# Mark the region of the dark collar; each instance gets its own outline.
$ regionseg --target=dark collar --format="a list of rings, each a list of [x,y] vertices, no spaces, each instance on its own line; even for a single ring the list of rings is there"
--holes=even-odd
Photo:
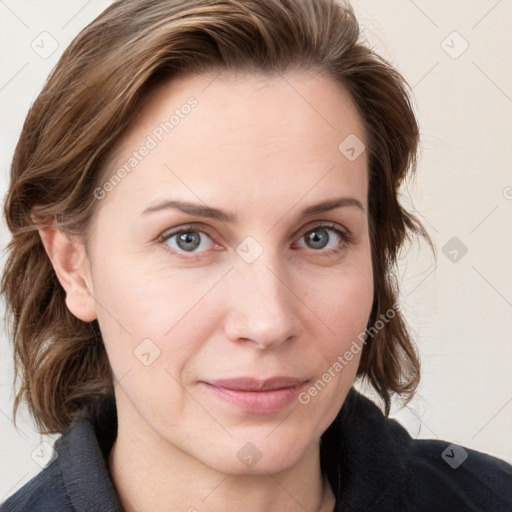
[[[98,402],[89,411],[76,418],[65,433],[56,442],[55,447],[58,457],[57,461],[61,470],[65,490],[74,510],[78,512],[92,511],[113,512],[122,512],[123,510],[111,479],[108,467],[108,455],[117,435],[117,415],[114,397],[108,397]]]
[[[381,411],[375,404],[352,387],[349,392],[337,417],[321,438],[321,465],[329,480],[336,496],[336,510],[364,510],[385,493],[401,492],[392,488],[404,481],[405,464],[403,451],[411,438],[405,429],[395,421],[386,419]],[[75,419],[70,427],[55,445],[66,491],[76,511],[97,510],[104,512],[121,512],[122,508],[109,474],[108,465],[108,455],[117,434],[117,418],[114,397],[109,397],[99,402],[92,412]]]
[[[408,432],[395,420],[386,418],[377,405],[352,387],[349,392],[338,415],[321,438],[321,465],[328,477],[336,497],[336,510],[368,510],[385,495],[400,495],[406,490],[402,488],[407,480],[405,476],[411,438]]]

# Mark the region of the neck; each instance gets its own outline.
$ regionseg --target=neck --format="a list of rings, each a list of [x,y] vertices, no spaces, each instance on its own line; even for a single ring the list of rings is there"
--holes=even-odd
[[[225,474],[208,467],[148,429],[140,435],[134,434],[135,429],[125,430],[122,426],[128,424],[120,418],[117,439],[109,455],[109,466],[112,479],[123,508],[127,512],[148,512],[156,510],[180,510],[191,512],[206,510],[210,512],[229,512],[242,509],[248,512],[276,510],[287,512],[332,512],[335,505],[335,497],[327,480],[322,475],[320,464],[320,450],[318,442],[292,467],[274,474],[252,475]]]

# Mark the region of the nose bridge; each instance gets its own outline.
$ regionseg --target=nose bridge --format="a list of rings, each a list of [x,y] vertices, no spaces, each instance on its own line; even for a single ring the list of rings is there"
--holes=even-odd
[[[266,249],[256,260],[250,263],[241,258],[236,262],[230,283],[230,300],[226,324],[226,333],[230,339],[250,339],[262,346],[268,346],[282,343],[292,335],[296,334],[297,322],[293,294],[286,285],[286,277],[283,267],[279,265],[277,253]]]
[[[239,291],[242,296],[245,295],[252,303],[263,307],[283,305],[289,298],[287,295],[289,292],[284,283],[284,276],[281,278],[279,267],[271,264],[267,261],[262,259],[259,261],[249,264],[243,262],[238,265],[240,270],[239,274],[242,286]]]

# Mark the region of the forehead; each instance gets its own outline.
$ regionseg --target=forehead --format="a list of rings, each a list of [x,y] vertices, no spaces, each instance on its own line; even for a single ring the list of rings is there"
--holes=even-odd
[[[269,188],[277,192],[287,190],[293,195],[303,193],[314,186],[316,193],[325,195],[334,186],[357,189],[363,197],[366,185],[366,154],[351,162],[340,150],[340,143],[353,136],[362,143],[365,139],[363,123],[351,98],[341,85],[327,77],[302,71],[295,71],[284,74],[265,75],[245,72],[188,76],[162,83],[151,93],[132,125],[118,145],[104,179],[123,167],[129,171],[102,204],[125,199],[133,205],[152,199],[156,193],[183,193],[190,199],[209,199],[236,192],[238,198],[247,200],[265,196],[269,206],[276,196],[269,197]],[[151,149],[139,152],[145,145]],[[323,176],[321,183],[315,184]]]

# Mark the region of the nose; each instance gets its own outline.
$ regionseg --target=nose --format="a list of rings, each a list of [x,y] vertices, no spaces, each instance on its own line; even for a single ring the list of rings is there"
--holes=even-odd
[[[225,334],[230,341],[251,343],[262,349],[276,348],[282,344],[300,335],[301,324],[298,314],[298,299],[289,283],[285,271],[275,263],[275,259],[261,256],[258,260],[252,263],[247,263],[242,260],[237,262],[229,277],[229,291],[226,306],[225,327]]]

